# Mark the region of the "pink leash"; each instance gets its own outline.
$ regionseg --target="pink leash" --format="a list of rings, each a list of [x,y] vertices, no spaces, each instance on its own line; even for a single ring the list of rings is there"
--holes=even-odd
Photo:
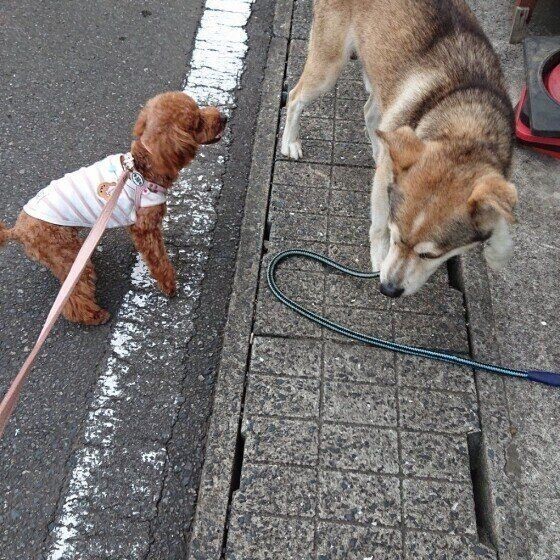
[[[56,299],[53,304],[40,334],[34,346],[17,375],[10,386],[0,405],[0,437],[1,437],[17,402],[23,384],[40,350],[71,294],[101,237],[105,229],[129,175],[129,171],[123,171],[112,194],[79,251],[66,279],[63,283]]]

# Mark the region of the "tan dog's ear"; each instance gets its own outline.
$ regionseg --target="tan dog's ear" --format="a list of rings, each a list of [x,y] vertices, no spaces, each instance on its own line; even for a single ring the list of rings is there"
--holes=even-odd
[[[410,168],[413,164],[417,162],[425,148],[425,143],[419,138],[414,130],[410,126],[405,126],[391,132],[386,132],[379,130],[376,131],[377,136],[381,139],[388,149],[393,165],[394,172],[397,174]]]
[[[501,216],[511,223],[515,223],[515,218],[513,212],[518,199],[516,187],[513,184],[505,180],[502,176],[495,174],[483,177],[477,181],[472,193],[467,202],[468,211],[479,229],[489,229],[494,225],[497,216]]]

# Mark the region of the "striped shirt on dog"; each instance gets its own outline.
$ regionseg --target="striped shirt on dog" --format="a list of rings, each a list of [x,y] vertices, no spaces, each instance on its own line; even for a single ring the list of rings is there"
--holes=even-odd
[[[96,221],[123,172],[123,154],[116,154],[107,157],[92,165],[67,174],[60,179],[53,181],[26,204],[23,209],[28,215],[50,223],[59,225],[91,228]],[[133,172],[128,179],[116,205],[107,227],[112,228],[133,225],[136,221],[136,191],[144,182],[140,174]],[[154,206],[165,203],[166,199],[164,192],[153,192],[144,184],[140,201],[140,207]]]

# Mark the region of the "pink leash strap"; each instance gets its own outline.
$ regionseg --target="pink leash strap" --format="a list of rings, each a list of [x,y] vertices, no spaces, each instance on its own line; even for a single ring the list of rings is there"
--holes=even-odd
[[[17,402],[22,386],[42,346],[63,309],[82,273],[90,257],[98,243],[105,229],[129,175],[129,171],[123,171],[111,196],[84,242],[54,302],[36,343],[8,390],[0,404],[0,437],[1,437]]]

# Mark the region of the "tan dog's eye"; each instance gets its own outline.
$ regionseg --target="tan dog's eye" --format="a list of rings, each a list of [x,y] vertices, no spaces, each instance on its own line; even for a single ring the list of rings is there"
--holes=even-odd
[[[432,253],[426,252],[421,252],[423,253],[418,253],[418,257],[422,259],[436,259],[440,257],[442,255],[437,255]]]

